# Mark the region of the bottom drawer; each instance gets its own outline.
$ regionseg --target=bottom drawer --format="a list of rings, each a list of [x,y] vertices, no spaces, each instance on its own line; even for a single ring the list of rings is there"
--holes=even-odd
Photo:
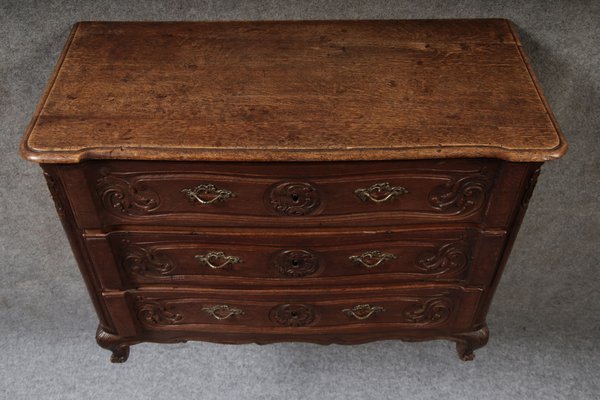
[[[470,328],[480,295],[480,289],[446,285],[425,285],[413,287],[377,287],[356,289],[294,290],[273,291],[267,290],[223,290],[205,289],[135,290],[123,292],[105,292],[104,297],[119,335],[126,337],[155,332],[173,333],[198,332],[264,334],[287,334],[293,341],[296,334],[312,334],[351,333],[359,331],[376,331],[382,329],[409,330],[465,331]]]

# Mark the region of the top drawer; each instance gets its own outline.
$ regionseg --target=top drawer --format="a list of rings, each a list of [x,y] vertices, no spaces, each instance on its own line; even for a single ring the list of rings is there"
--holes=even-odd
[[[487,205],[493,197],[499,195],[495,189],[502,161],[487,159],[455,159],[390,162],[278,163],[213,163],[189,162],[98,161],[76,165],[65,165],[60,168],[61,177],[79,226],[86,228],[133,224],[139,225],[206,226],[360,226],[464,222],[483,223],[486,219]]]

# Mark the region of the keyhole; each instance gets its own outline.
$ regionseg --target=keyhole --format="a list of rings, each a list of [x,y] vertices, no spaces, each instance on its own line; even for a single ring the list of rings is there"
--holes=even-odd
[[[299,199],[299,198],[298,194],[294,193],[291,197],[292,197],[292,201],[295,203],[298,203]]]
[[[298,267],[299,265],[299,261],[295,259],[294,258],[291,262],[292,266],[294,267]]]
[[[293,311],[291,312],[291,316],[295,318],[296,317],[298,316],[297,312]]]

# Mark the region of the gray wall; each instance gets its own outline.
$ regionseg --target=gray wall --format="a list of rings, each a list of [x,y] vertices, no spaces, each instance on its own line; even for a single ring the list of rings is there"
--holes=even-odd
[[[600,356],[599,175],[600,1],[491,1],[487,2],[395,1],[216,1],[212,2],[99,0],[91,2],[0,0],[0,145],[2,150],[0,184],[0,355],[0,398],[93,398],[118,393],[114,398],[288,399],[367,399],[371,398],[452,399],[501,398],[580,399],[597,398]],[[530,59],[571,147],[565,159],[546,164],[488,319],[492,335],[489,345],[478,352],[473,363],[459,363],[451,344],[444,342],[413,344],[383,342],[351,347],[298,344],[228,346],[200,343],[164,346],[145,344],[134,347],[128,364],[109,365],[107,352],[95,346],[93,336],[97,322],[38,167],[17,157],[18,144],[72,24],[79,20],[144,20],[450,18],[455,17],[502,17],[512,19],[518,27]]]

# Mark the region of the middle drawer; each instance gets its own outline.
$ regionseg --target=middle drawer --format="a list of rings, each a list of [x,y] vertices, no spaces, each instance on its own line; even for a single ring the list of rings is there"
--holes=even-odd
[[[475,228],[438,228],[429,230],[402,230],[318,231],[272,231],[211,229],[201,232],[113,232],[88,238],[86,242],[92,260],[96,265],[102,285],[105,289],[125,289],[148,285],[189,286],[247,286],[360,285],[368,282],[413,281],[452,281],[485,286],[498,260],[505,238],[503,233],[482,231]]]

